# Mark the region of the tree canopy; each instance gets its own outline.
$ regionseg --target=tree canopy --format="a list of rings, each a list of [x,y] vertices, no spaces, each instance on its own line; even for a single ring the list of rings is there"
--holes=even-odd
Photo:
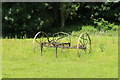
[[[86,2],[38,2],[10,2],[12,3],[3,2],[2,5],[2,27],[3,37],[10,36],[8,37],[13,37],[18,36],[18,37],[26,35],[28,38],[33,37],[36,32],[41,30],[48,31],[48,33],[50,29],[59,28],[63,28],[67,26],[68,25],[73,25],[77,24],[84,25],[93,25],[95,19],[103,18],[105,20],[111,23],[119,24],[120,20],[120,6],[119,2],[111,2],[107,3],[103,2],[94,2],[96,3],[88,2],[90,3]]]

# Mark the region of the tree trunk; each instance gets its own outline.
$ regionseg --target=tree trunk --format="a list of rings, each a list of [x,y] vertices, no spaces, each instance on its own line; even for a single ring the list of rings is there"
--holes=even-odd
[[[61,11],[61,28],[64,28],[65,22],[65,13],[63,9]]]

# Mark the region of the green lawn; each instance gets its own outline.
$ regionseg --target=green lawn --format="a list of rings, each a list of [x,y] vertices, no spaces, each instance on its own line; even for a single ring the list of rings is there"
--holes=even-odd
[[[66,50],[59,49],[58,52],[58,59],[56,59],[55,54],[55,49],[53,48],[44,48],[43,57],[42,55],[41,57],[39,52],[34,53],[32,49],[32,39],[3,39],[2,42],[2,55],[3,63],[2,68],[3,66],[2,74],[3,78],[118,78],[118,37],[103,36],[95,35],[91,35],[92,43],[92,53],[88,54],[83,54],[79,57],[77,55],[77,51],[73,49],[64,49]],[[72,38],[72,41],[76,40],[76,38]],[[81,52],[82,53],[82,49]],[[102,51],[103,49],[103,53]]]

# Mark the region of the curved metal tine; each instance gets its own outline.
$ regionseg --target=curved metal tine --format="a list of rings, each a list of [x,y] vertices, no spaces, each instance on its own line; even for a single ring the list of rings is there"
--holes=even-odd
[[[34,37],[33,41],[33,45],[36,40],[38,43],[39,43],[36,39],[37,35],[41,32],[38,32]]]
[[[58,41],[60,39],[64,38],[65,36],[58,38],[54,41]]]
[[[69,36],[69,34],[64,32],[56,32],[58,33],[54,33],[53,36],[53,37],[57,34],[61,33],[65,34]]]
[[[55,37],[59,37],[59,34],[60,32],[53,34],[53,38]],[[53,39],[56,43],[57,39]],[[57,36],[55,36],[56,34]],[[59,38],[58,38],[59,39]]]
[[[87,40],[86,37],[86,33],[82,33],[81,35],[81,39],[86,40]]]
[[[55,40],[53,39],[48,42],[50,43]]]
[[[51,37],[52,36],[51,33],[48,33],[47,35],[47,39],[49,43],[53,41],[54,40],[50,40],[49,37],[50,36]]]
[[[53,35],[53,39],[55,37],[55,35],[59,34],[58,37],[59,37],[60,33],[65,34],[63,35],[67,35],[65,36],[64,36],[57,39],[55,39],[53,40],[57,40],[56,41],[63,38],[67,36],[70,36],[68,33],[62,32],[58,32],[54,34]]]
[[[58,35],[56,36],[54,37],[58,37],[59,37],[59,33],[55,35]],[[57,39],[55,38],[54,40],[56,43]]]
[[[40,43],[45,42],[47,39],[49,43],[49,38],[47,34],[45,32],[41,32],[43,33],[40,35]]]
[[[44,33],[45,32],[39,31],[40,32],[36,33],[35,37],[34,35],[33,45],[36,40],[37,43],[41,43],[37,40],[37,36],[39,39],[40,35],[40,33]],[[47,33],[45,33],[45,34],[46,34]],[[38,37],[38,36],[39,36],[39,37]]]
[[[71,43],[71,39],[69,35],[69,38],[67,35],[66,40],[69,42],[67,43]],[[70,45],[69,44],[69,46],[70,46]]]

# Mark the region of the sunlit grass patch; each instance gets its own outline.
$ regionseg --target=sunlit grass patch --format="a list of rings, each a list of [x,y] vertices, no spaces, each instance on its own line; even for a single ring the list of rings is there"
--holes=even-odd
[[[79,51],[83,54],[79,57],[78,57],[76,49],[63,49],[59,48],[58,51],[58,57],[56,60],[55,53],[55,48],[44,47],[43,50],[43,55],[41,56],[38,47],[38,51],[34,53],[33,51],[32,40],[34,39],[3,39],[2,42],[3,43],[2,48],[3,67],[3,71],[2,74],[4,78],[68,78],[66,77],[71,78],[117,78],[118,76],[118,37],[104,36],[95,35],[91,35],[92,45],[92,52],[89,54],[83,52],[83,50],[81,50]],[[73,46],[77,44],[77,38],[71,36]]]

